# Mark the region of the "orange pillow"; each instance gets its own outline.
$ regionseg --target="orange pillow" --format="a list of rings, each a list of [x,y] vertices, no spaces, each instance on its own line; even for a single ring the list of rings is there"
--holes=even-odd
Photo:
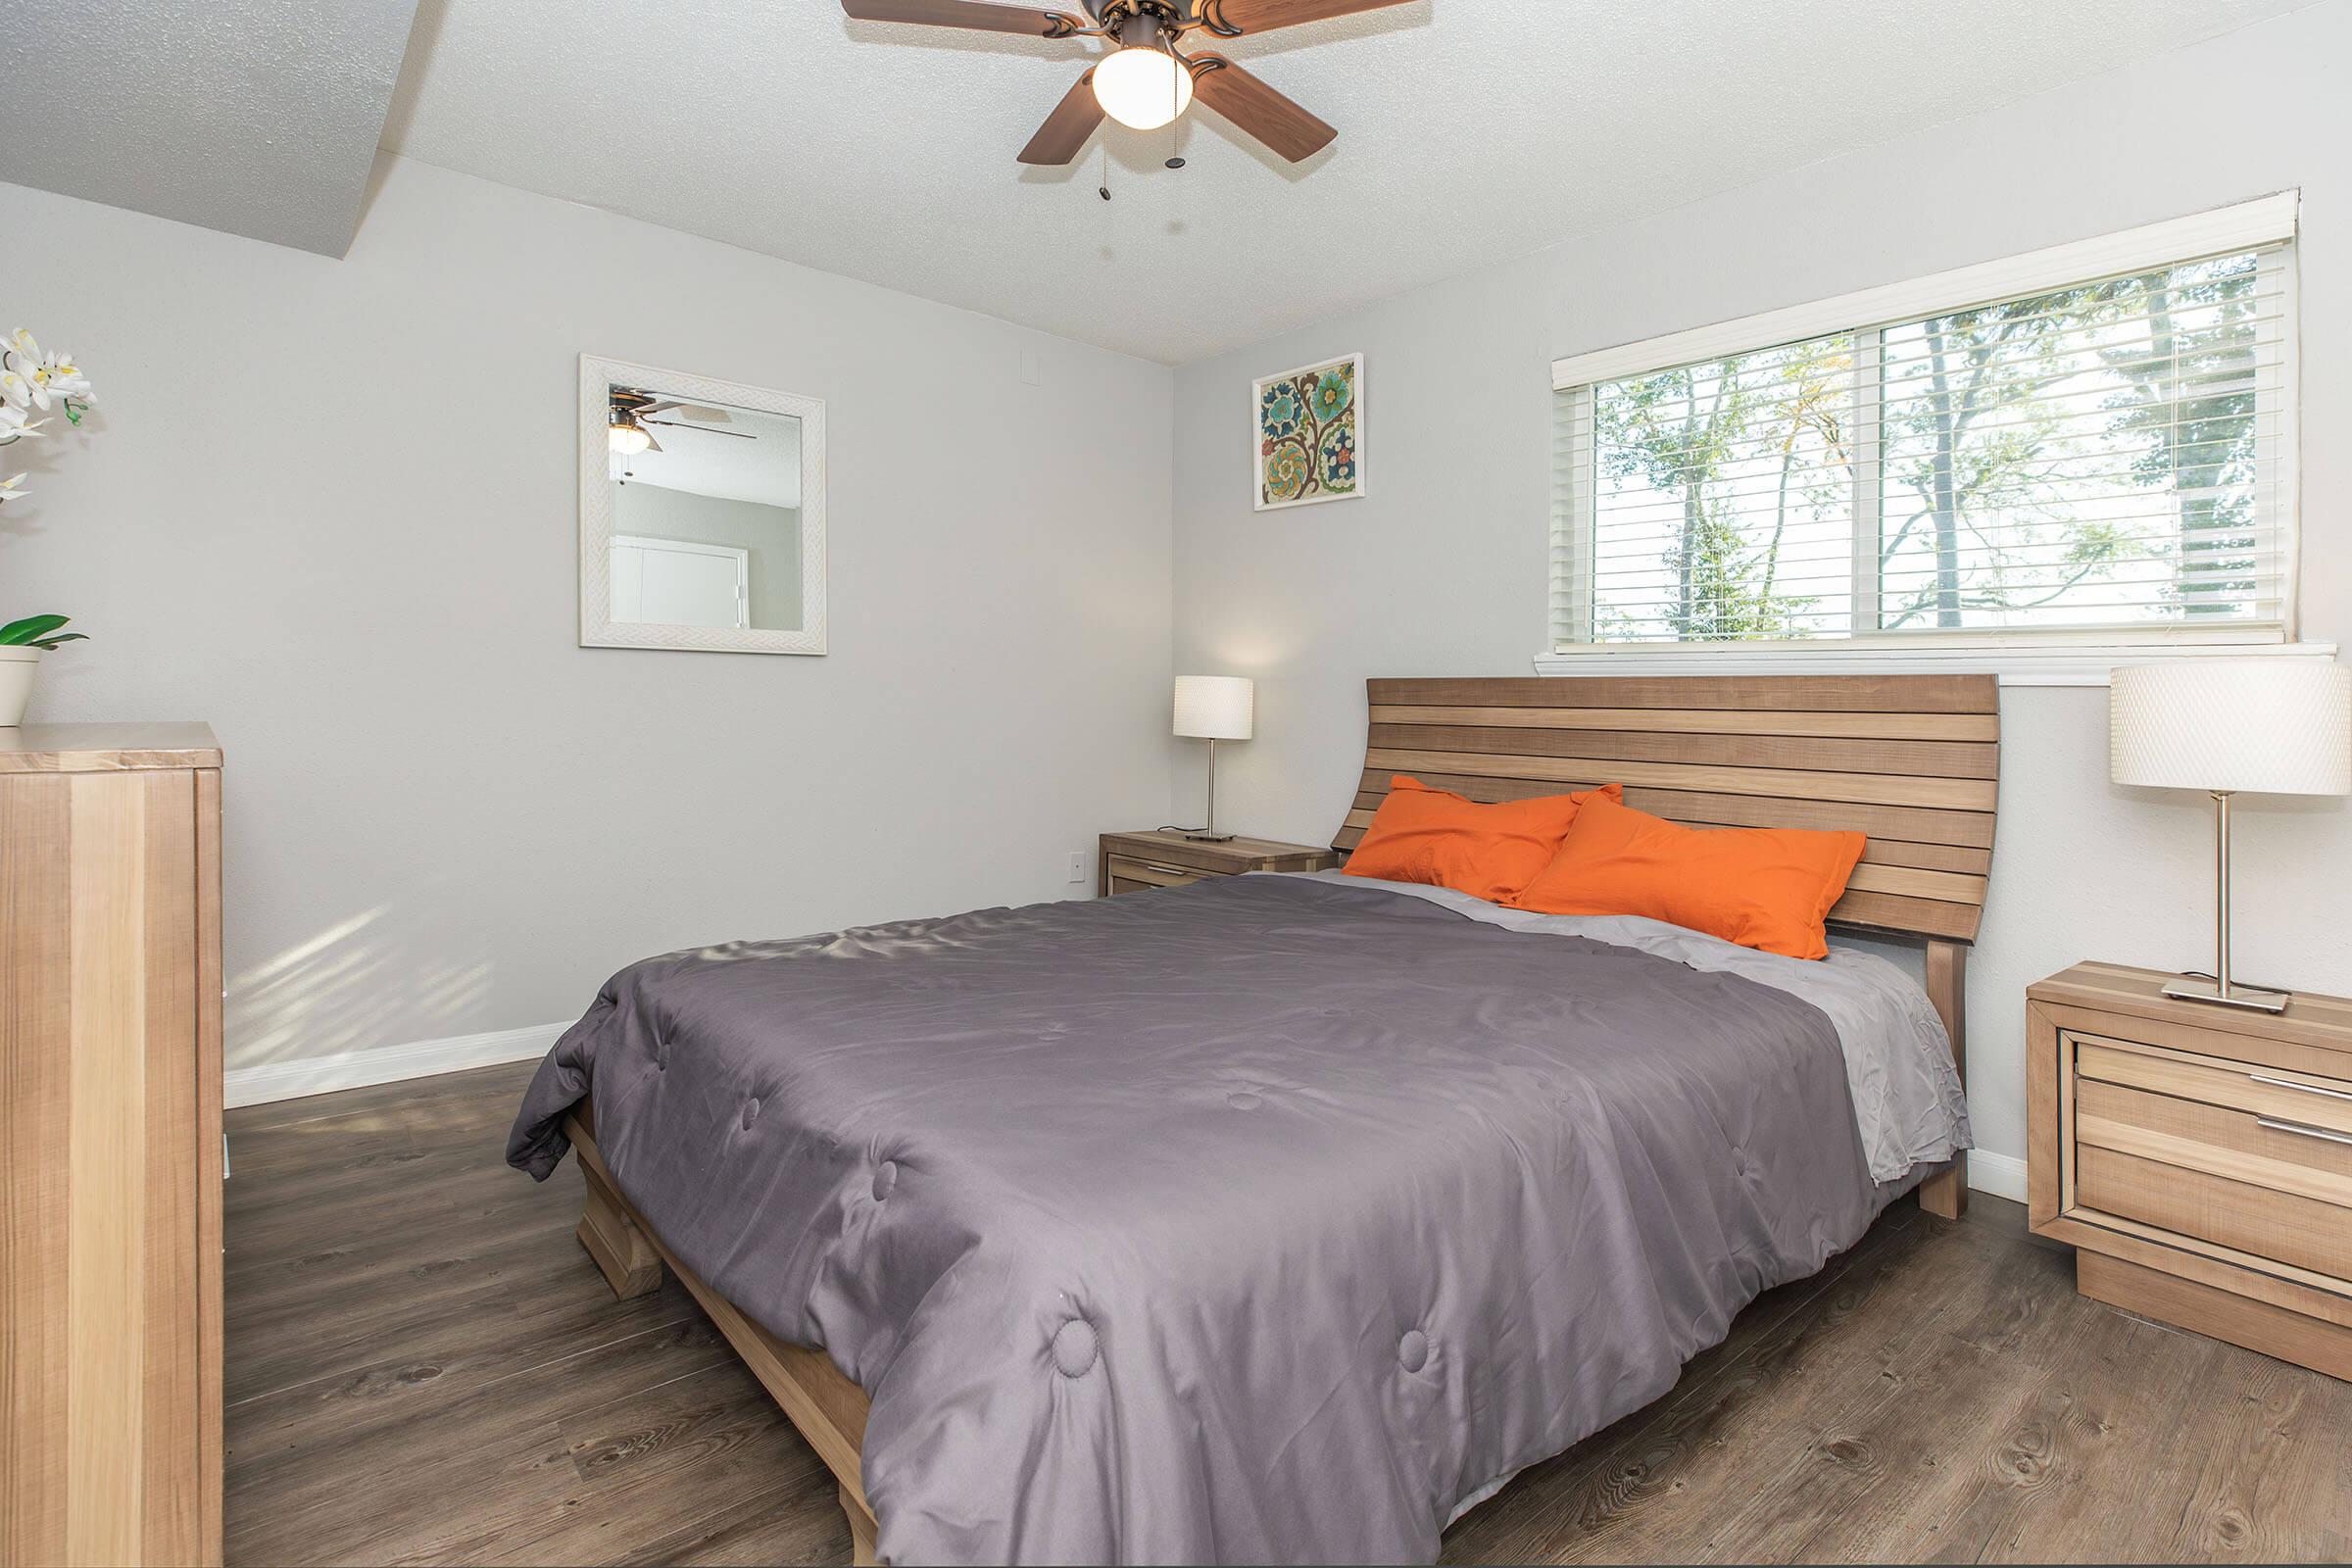
[[[1824,918],[1842,894],[1867,841],[1864,833],[1777,829],[1690,829],[1610,801],[1592,803],[1575,818],[1554,859],[1510,903],[1533,912],[1577,915],[1641,914],[1770,953],[1813,960],[1828,956]]]
[[[1492,902],[1502,902],[1525,887],[1552,858],[1583,803],[1600,795],[1613,802],[1621,798],[1622,786],[1610,783],[1597,790],[1484,806],[1402,775],[1392,777],[1391,789],[1345,868],[1348,874],[1449,887]]]

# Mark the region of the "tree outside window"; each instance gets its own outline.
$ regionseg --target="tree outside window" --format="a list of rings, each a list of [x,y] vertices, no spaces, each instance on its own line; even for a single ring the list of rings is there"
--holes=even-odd
[[[1604,382],[1580,394],[1589,413],[1579,481],[1589,487],[1591,639],[1693,642],[2276,618],[2278,591],[2266,506],[2276,440],[2264,411],[2283,372],[2278,291],[2252,252]]]

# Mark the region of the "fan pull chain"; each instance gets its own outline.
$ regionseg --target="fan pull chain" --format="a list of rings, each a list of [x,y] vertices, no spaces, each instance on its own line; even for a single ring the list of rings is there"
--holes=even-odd
[[[1169,154],[1163,167],[1171,172],[1185,167],[1185,160],[1178,151],[1178,142],[1182,114],[1182,89],[1180,77],[1172,76],[1170,80],[1172,116],[1168,125],[1170,137]],[[1186,69],[1179,55],[1178,71],[1182,72]],[[1175,55],[1172,47],[1169,52]]]
[[[1098,193],[1102,200],[1107,203],[1112,199],[1110,190],[1107,183],[1107,151],[1106,144],[1100,149],[1101,159]]]

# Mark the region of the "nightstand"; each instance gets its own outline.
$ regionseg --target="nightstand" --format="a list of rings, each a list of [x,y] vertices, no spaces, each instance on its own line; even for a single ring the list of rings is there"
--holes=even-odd
[[[1255,871],[1313,871],[1337,865],[1338,858],[1330,848],[1237,837],[1225,843],[1196,842],[1173,830],[1104,833],[1100,840],[1099,892],[1104,895],[1131,893]]]
[[[2078,1249],[2078,1288],[2085,1297],[2352,1380],[2352,1000],[2302,993],[2278,1016],[2163,997],[2170,973],[2084,962],[2027,990],[2031,1228]]]

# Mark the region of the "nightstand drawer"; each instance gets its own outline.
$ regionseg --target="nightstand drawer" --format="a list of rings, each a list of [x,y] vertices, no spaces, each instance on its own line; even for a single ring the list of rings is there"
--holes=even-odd
[[[2319,1201],[2352,1208],[2352,1134],[2221,1105],[2155,1095],[2108,1083],[2084,1079],[2076,1096],[2076,1133],[2080,1147],[2104,1149]]]
[[[2069,1032],[2067,1038],[2075,1047],[2076,1073],[2081,1080],[2099,1080],[2167,1096],[2352,1135],[2352,1081],[2271,1068],[2180,1052],[2105,1041]]]
[[[2079,1149],[2076,1172],[2076,1198],[2084,1207],[2342,1280],[2352,1278],[2352,1208],[2086,1145]]]
[[[1113,855],[1107,860],[1111,894],[1133,892],[1158,887],[1176,887],[1219,877],[1222,873]]]
[[[1109,896],[1215,880],[1256,872],[1298,872],[1318,870],[1336,863],[1335,852],[1320,847],[1243,837],[1211,841],[1195,837],[1180,829],[1166,829],[1102,834],[1100,842],[1100,892]]]
[[[2061,1044],[2071,1052],[2073,1071],[2067,1097],[2071,1152],[2070,1213],[2109,1215],[2339,1279],[2352,1278],[2352,1085],[2339,1091],[2340,1080],[2064,1030]]]

